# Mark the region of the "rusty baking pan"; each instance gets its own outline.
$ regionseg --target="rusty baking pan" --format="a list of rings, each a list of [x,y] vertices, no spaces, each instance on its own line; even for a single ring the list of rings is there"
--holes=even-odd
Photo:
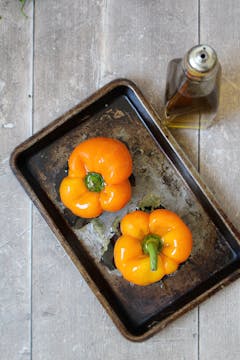
[[[71,258],[123,335],[134,341],[141,341],[151,336],[177,317],[195,306],[214,292],[239,276],[240,260],[240,237],[217,204],[212,195],[203,183],[198,174],[168,131],[161,124],[159,119],[136,86],[128,80],[116,80],[105,86],[85,101],[78,105],[16,148],[12,154],[10,163],[13,171]],[[123,279],[114,267],[112,255],[112,251],[118,228],[119,219],[129,211],[144,206],[165,207],[179,214],[192,231],[194,244],[191,256],[178,270],[174,275],[164,277],[160,282],[144,287],[133,285]],[[104,136],[118,138],[127,144],[132,155],[134,164],[132,180],[133,196],[131,201],[124,209],[117,213],[105,213],[96,219],[86,220],[78,218],[65,209],[59,198],[59,183],[66,173],[67,160],[74,147],[87,137]]]

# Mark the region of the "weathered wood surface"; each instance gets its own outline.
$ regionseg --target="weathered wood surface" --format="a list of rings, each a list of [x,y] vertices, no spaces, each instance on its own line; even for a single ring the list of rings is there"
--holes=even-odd
[[[26,10],[28,18],[21,16],[17,2],[4,0],[0,4],[0,62],[1,66],[0,85],[1,189],[0,193],[1,201],[0,219],[2,227],[0,249],[0,322],[1,337],[0,352],[6,360],[25,359],[44,360],[61,359],[143,359],[156,356],[162,359],[187,359],[191,360],[220,359],[236,359],[240,357],[240,300],[239,280],[200,306],[176,321],[151,339],[141,344],[130,343],[122,337],[36,210],[32,208],[28,199],[9,170],[8,157],[13,147],[34,132],[80,101],[102,85],[117,77],[126,77],[135,81],[157,111],[161,113],[167,63],[172,57],[180,57],[190,47],[199,41],[211,43],[218,51],[223,67],[223,78],[222,101],[219,113],[219,123],[210,130],[201,132],[200,137],[197,131],[174,131],[175,136],[204,178],[235,225],[240,229],[239,217],[240,213],[238,183],[240,148],[238,142],[240,123],[238,118],[240,98],[239,60],[240,24],[240,4],[238,0],[224,1],[191,0],[169,1],[122,0],[35,1],[34,17],[32,15],[33,5],[31,1],[27,2]],[[34,100],[27,95],[31,95],[33,82]],[[228,25],[225,29],[226,17]]]
[[[27,22],[13,1],[0,1],[0,8],[0,119],[0,226],[1,230],[0,235],[0,358],[4,359],[28,359],[30,355],[31,309],[31,237],[31,204],[11,172],[9,166],[9,155],[13,148],[26,138],[31,135],[32,121],[32,22]],[[29,14],[33,7],[29,6]]]

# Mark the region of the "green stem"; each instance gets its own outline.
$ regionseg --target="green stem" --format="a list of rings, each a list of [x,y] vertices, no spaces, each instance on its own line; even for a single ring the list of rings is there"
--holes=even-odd
[[[86,186],[89,191],[94,192],[99,192],[103,189],[105,185],[104,180],[101,174],[93,172],[89,172],[85,177],[84,180]]]
[[[158,253],[161,251],[163,244],[161,239],[160,236],[159,236],[155,234],[150,234],[146,235],[143,241],[142,247],[144,253],[149,255],[150,259],[150,265],[151,271],[156,271],[158,267]]]

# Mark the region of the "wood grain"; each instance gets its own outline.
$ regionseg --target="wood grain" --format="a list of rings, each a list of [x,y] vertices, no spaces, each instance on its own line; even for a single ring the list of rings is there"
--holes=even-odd
[[[210,129],[201,133],[200,152],[200,170],[203,177],[215,195],[222,207],[236,227],[240,230],[240,195],[239,191],[240,151],[239,141],[240,125],[239,119],[240,103],[240,63],[239,54],[240,4],[238,0],[224,1],[211,1],[201,0],[201,43],[208,43],[214,47],[218,53],[223,70],[221,94],[221,101],[218,116],[218,123]],[[200,359],[227,359],[231,360],[240,358],[240,282],[239,280],[216,295],[200,307],[199,325],[200,329]]]
[[[31,231],[30,202],[10,170],[9,165],[9,155],[13,148],[30,135],[31,131],[32,100],[31,96],[32,88],[32,30],[31,5],[26,10],[30,18],[26,19],[20,12],[20,7],[9,1],[0,1],[0,66],[1,70],[0,77],[0,182],[0,225],[1,229],[0,238],[0,349],[1,357],[8,360],[13,359],[30,359],[31,345],[31,290],[30,286],[31,280],[31,257],[30,253],[31,247]]]

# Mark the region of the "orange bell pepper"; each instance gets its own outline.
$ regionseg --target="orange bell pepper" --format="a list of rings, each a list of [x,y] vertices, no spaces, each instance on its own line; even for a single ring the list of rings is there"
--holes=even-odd
[[[68,176],[63,179],[60,186],[60,198],[64,205],[72,211],[75,215],[85,218],[93,218],[98,216],[104,211],[114,212],[119,210],[127,204],[131,197],[131,186],[128,179],[132,172],[132,158],[126,146],[117,139],[101,137],[95,137],[87,140],[79,144],[73,151],[69,158],[68,165],[69,167]]]
[[[130,282],[139,285],[147,285],[158,281],[166,275],[176,271],[180,263],[186,261],[190,254],[192,249],[192,235],[189,229],[177,214],[165,209],[158,209],[149,214],[142,211],[135,211],[124,216],[120,224],[122,235],[117,241],[114,248],[114,259],[117,269],[121,272],[123,277]]]

